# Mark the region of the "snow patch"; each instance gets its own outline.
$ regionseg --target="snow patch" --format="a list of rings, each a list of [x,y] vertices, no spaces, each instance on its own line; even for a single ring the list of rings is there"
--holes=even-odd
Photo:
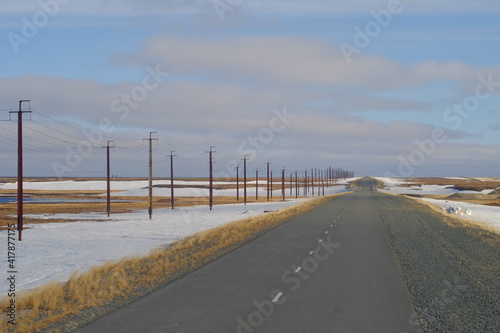
[[[466,215],[470,216],[472,215],[472,211],[469,209],[468,208],[464,209],[458,206],[452,206],[447,208],[446,207],[445,211],[450,214],[457,215]]]

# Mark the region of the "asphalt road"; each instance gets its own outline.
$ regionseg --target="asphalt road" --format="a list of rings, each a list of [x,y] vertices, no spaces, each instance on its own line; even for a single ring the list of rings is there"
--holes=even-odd
[[[387,332],[408,333],[418,331],[409,323],[413,310],[409,295],[395,257],[391,251],[383,224],[373,203],[372,191],[374,183],[371,179],[364,179],[354,193],[339,197],[316,209],[276,228],[230,253],[146,296],[77,330],[81,333],[144,332],[246,332]]]

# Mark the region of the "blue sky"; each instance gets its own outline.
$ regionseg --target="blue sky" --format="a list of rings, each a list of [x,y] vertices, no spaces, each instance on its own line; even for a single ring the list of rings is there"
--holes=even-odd
[[[9,120],[7,110],[16,110],[19,99],[31,99],[32,119],[25,122],[25,168],[27,176],[103,176],[104,157],[101,148],[109,140],[115,140],[113,172],[121,176],[145,176],[147,172],[147,147],[142,143],[151,131],[158,132],[159,141],[155,148],[155,176],[168,175],[166,155],[176,149],[177,176],[207,176],[207,149],[217,146],[216,172],[221,176],[234,174],[234,166],[247,153],[251,158],[249,171],[264,167],[264,162],[271,159],[275,169],[299,170],[331,166],[353,170],[357,175],[392,176],[500,176],[500,62],[498,55],[500,44],[500,2],[493,0],[467,1],[396,1],[363,0],[353,1],[212,1],[64,0],[16,1],[0,1],[0,111],[0,120]],[[15,176],[15,121],[0,121],[0,176]],[[357,52],[346,55],[346,45]]]

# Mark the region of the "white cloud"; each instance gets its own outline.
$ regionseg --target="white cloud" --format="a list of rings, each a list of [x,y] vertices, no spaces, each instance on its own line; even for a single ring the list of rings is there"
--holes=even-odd
[[[386,89],[399,89],[432,81],[474,81],[480,73],[500,73],[500,67],[478,68],[457,61],[443,62],[429,61],[408,66],[404,66],[385,57],[361,54],[351,63],[347,62],[338,46],[324,41],[292,36],[270,36],[260,37],[236,36],[220,40],[208,40],[204,38],[180,37],[169,35],[159,35],[148,39],[135,57],[135,61],[143,62],[160,61],[170,70],[180,74],[195,75],[204,74],[221,80],[245,80],[261,83],[271,82],[289,85],[317,86],[322,85],[363,87],[375,90]]]
[[[0,89],[4,100],[12,100],[14,106],[17,99],[30,97],[32,109],[79,128],[81,120],[90,125],[87,130],[98,129],[100,120],[109,118],[116,128],[94,144],[94,150],[76,167],[73,175],[100,175],[103,156],[100,148],[109,139],[115,139],[118,146],[140,146],[136,149],[116,151],[117,158],[126,158],[126,162],[114,167],[118,171],[140,176],[146,170],[142,164],[146,153],[142,144],[149,131],[160,131],[161,144],[154,148],[160,159],[172,149],[178,150],[180,156],[197,154],[196,167],[188,163],[185,167],[186,171],[193,168],[204,170],[203,152],[211,145],[216,145],[219,152],[219,169],[224,169],[227,159],[240,159],[239,146],[249,138],[258,136],[262,129],[268,127],[273,115],[272,108],[281,109],[286,106],[290,114],[297,115],[283,131],[275,133],[274,138],[259,151],[254,166],[270,158],[291,168],[334,163],[342,156],[349,157],[349,162],[366,166],[365,160],[389,161],[413,148],[413,139],[429,137],[433,127],[416,122],[383,122],[321,110],[316,110],[301,106],[309,97],[307,93],[301,95],[300,91],[282,91],[216,84],[207,85],[184,81],[167,82],[155,91],[135,110],[131,110],[130,116],[123,120],[111,110],[111,102],[123,93],[129,92],[134,83],[106,85],[94,81],[65,79],[50,77],[24,77],[15,79],[0,79]],[[86,139],[82,131],[72,129],[34,114],[34,122],[25,121],[27,175],[53,175],[52,162],[65,163],[70,146],[75,149],[80,139]],[[9,161],[15,161],[15,147],[4,144],[9,142],[15,145],[15,124],[7,123],[11,132],[5,134],[12,140],[1,138],[5,158],[2,162],[3,170],[15,170],[14,164],[9,166]],[[447,132],[452,137],[465,137],[470,134],[460,132]],[[39,127],[39,122],[55,130],[47,132],[47,128]],[[297,152],[301,152],[306,157],[297,160]],[[332,157],[332,162],[325,160],[325,156]],[[74,137],[65,136],[61,133],[66,133]],[[6,124],[0,124],[4,130]],[[78,118],[79,122],[70,121]]]

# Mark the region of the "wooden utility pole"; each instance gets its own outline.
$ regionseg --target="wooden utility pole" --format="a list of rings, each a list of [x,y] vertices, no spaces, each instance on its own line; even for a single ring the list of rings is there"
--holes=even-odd
[[[271,200],[273,196],[273,170],[270,170],[270,183],[271,189],[270,194]]]
[[[270,199],[270,165],[271,163],[269,159],[266,163],[267,167],[267,201],[271,200]]]
[[[247,165],[248,155],[244,155],[243,162],[244,160],[244,169],[243,173],[244,183],[244,203],[246,206],[247,202]]]
[[[237,189],[236,196],[238,202],[239,200],[239,165],[236,165],[236,191]]]
[[[18,120],[18,162],[17,185],[18,189],[17,194],[17,218],[18,240],[21,241],[22,239],[23,223],[23,146],[22,123],[22,113],[31,113],[31,111],[22,111],[22,103],[26,102],[30,103],[30,100],[19,100],[19,107],[18,111],[12,111],[9,113],[17,113],[18,117],[17,122]]]
[[[308,183],[307,174],[307,170],[305,170],[304,183],[304,196],[307,197],[308,189]]]
[[[258,173],[259,169],[257,167],[256,172],[256,202],[258,202],[258,192],[259,188],[258,181]]]
[[[108,218],[110,216],[111,208],[110,189],[110,177],[111,179],[110,170],[110,148],[115,148],[113,147],[115,146],[110,144],[114,142],[113,140],[109,140],[106,147],[103,147],[103,149],[106,149],[107,157],[107,206],[107,214]]]
[[[282,171],[282,176],[281,174],[282,182],[282,200],[285,201],[285,168],[283,168]]]
[[[298,177],[298,173],[299,172],[295,171],[295,182],[296,184],[295,195],[297,199],[299,194]]]
[[[311,195],[313,196],[315,195],[314,192],[315,194],[314,185],[315,181],[314,176],[314,171],[311,167],[311,191],[312,191]]]
[[[149,214],[149,219],[152,219],[153,209],[153,186],[152,182],[153,176],[153,171],[152,150],[152,141],[154,140],[158,140],[158,138],[153,138],[153,134],[157,134],[157,132],[150,132],[150,137],[147,139],[142,139],[144,140],[148,140],[149,142],[149,194],[149,210],[148,208]]]
[[[215,147],[213,146],[211,146],[209,152],[209,174],[210,172],[209,179],[209,205],[211,211],[213,207],[213,155],[215,152]]]
[[[174,174],[173,159],[175,151],[171,151],[171,153],[170,155],[166,155],[170,157],[170,172],[171,198],[171,208],[174,209]]]

